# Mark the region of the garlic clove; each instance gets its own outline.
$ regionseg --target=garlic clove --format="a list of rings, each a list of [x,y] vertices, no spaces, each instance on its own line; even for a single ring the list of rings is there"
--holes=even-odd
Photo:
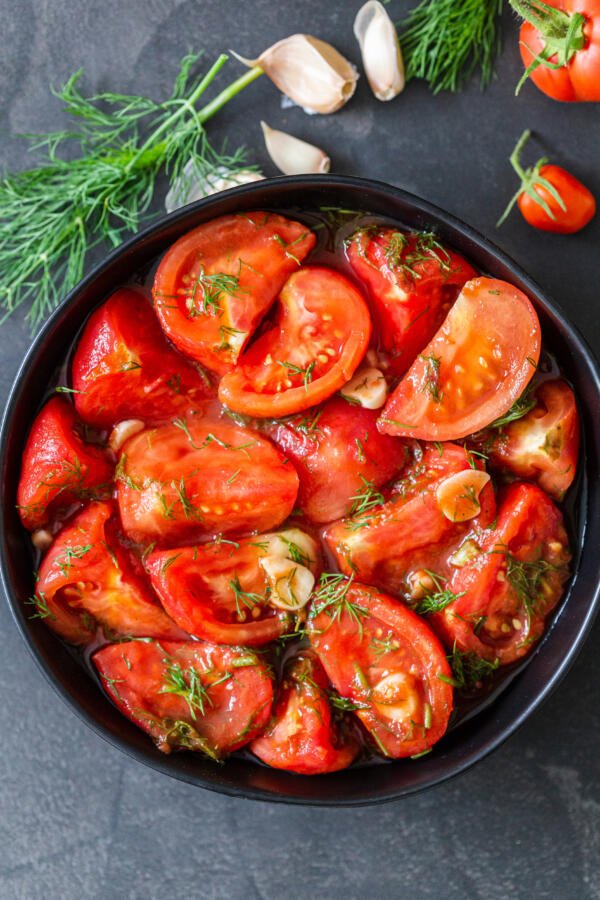
[[[385,404],[388,392],[386,380],[381,370],[371,367],[365,367],[358,370],[350,381],[342,388],[340,393],[343,397],[368,409],[378,409]]]
[[[331,45],[310,35],[294,34],[278,42],[266,50],[255,60],[247,60],[234,53],[238,59],[250,67],[259,66],[276,86],[295,103],[309,112],[327,114],[339,110],[354,94],[358,77],[355,67]]]
[[[34,548],[43,553],[50,547],[53,542],[53,535],[48,529],[40,528],[31,533],[31,540]]]
[[[264,546],[264,555],[277,556],[304,565],[312,570],[315,569],[320,555],[319,545],[311,536],[297,528],[290,528],[282,531],[264,534],[260,535],[260,542],[261,550]]]
[[[109,437],[108,444],[110,448],[113,452],[117,453],[128,439],[141,431],[145,428],[145,424],[142,420],[136,419],[122,420],[114,426]]]
[[[261,125],[267,150],[274,164],[286,175],[325,173],[330,170],[330,158],[319,148],[284,132],[270,128],[265,122],[261,120]]]
[[[196,171],[193,160],[189,160],[180,176],[175,179],[165,198],[165,208],[168,214],[181,207],[213,194],[244,184],[263,180],[264,176],[261,172],[250,169],[243,169],[231,170],[224,166],[218,166],[212,172],[202,175]]]
[[[398,95],[403,89],[405,85],[404,66],[397,31],[383,5],[377,0],[368,0],[357,13],[354,24],[354,33],[360,46],[363,64],[370,86],[376,98],[382,101],[389,101]]]
[[[267,582],[271,590],[269,597],[269,604],[277,608],[288,611],[295,611],[303,608],[308,602],[315,583],[315,577],[309,569],[298,563],[274,554],[269,554],[259,559],[259,563],[266,577]]]
[[[475,468],[461,471],[449,476],[440,482],[436,490],[436,499],[439,507],[445,517],[453,522],[463,522],[474,518],[480,513],[481,509],[479,498],[484,488],[490,481],[490,474]]]

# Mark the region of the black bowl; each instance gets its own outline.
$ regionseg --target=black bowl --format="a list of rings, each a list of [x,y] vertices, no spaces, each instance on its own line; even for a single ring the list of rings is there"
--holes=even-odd
[[[427,202],[388,185],[356,178],[306,176],[274,179],[240,187],[195,203],[158,222],[112,253],[63,302],[36,339],[17,376],[3,419],[0,449],[1,481],[4,500],[2,514],[1,567],[4,590],[19,630],[43,673],[76,714],[101,736],[137,760],[173,777],[205,788],[240,797],[313,805],[360,805],[395,799],[428,788],[461,772],[493,750],[512,734],[554,689],[573,662],[593,622],[600,595],[600,477],[600,381],[597,366],[581,336],[513,261],[471,228]],[[149,738],[122,716],[102,694],[91,677],[84,677],[78,659],[38,620],[29,619],[23,601],[33,593],[30,542],[19,521],[14,504],[23,447],[32,419],[68,348],[87,316],[113,289],[150,262],[190,228],[219,215],[257,208],[288,211],[317,209],[322,206],[346,207],[389,217],[412,229],[434,229],[442,239],[465,256],[481,271],[514,283],[533,300],[542,323],[545,346],[555,354],[578,397],[583,435],[578,499],[573,521],[575,552],[574,573],[566,596],[542,642],[482,710],[450,731],[428,756],[309,778],[271,769],[243,758],[233,758],[222,767],[189,752],[166,756],[154,748]]]

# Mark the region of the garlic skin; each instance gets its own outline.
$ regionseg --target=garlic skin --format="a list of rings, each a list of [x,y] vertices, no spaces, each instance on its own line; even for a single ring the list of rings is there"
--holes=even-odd
[[[383,5],[377,0],[368,0],[357,13],[354,23],[354,33],[360,46],[365,73],[375,97],[381,101],[393,100],[405,87],[404,65],[396,29]]]
[[[284,174],[289,175],[324,173],[330,172],[330,159],[323,150],[284,132],[270,128],[266,122],[260,121],[267,150],[272,161]]]
[[[368,409],[380,409],[385,403],[388,392],[386,380],[380,369],[372,367],[365,367],[359,369],[348,383],[339,391],[343,397]]]
[[[276,43],[266,50],[256,60],[248,60],[234,53],[239,60],[250,67],[259,66],[276,86],[295,103],[310,113],[328,114],[339,110],[354,94],[358,74],[354,66],[331,45],[308,34],[294,34]]]
[[[212,172],[203,177],[199,177],[194,168],[193,160],[189,160],[185,166],[182,173],[173,183],[165,198],[165,208],[167,213],[210,195],[244,184],[263,180],[264,176],[261,172],[248,169],[230,170],[224,166],[219,166]]]

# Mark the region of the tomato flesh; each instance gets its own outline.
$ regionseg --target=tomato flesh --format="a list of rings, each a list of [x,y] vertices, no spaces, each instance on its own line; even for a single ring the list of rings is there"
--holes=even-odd
[[[273,694],[272,683],[265,665],[251,652],[242,648],[224,647],[205,642],[151,642],[125,642],[107,646],[95,653],[92,659],[107,693],[118,708],[135,724],[152,736],[159,750],[168,753],[176,749],[199,751],[216,760],[248,743],[262,730],[269,718]]]
[[[346,582],[338,610],[316,595],[309,623],[310,640],[338,694],[358,705],[356,714],[384,755],[394,758],[408,757],[426,752],[440,739],[446,730],[453,704],[450,669],[441,645],[425,621],[398,602],[366,585]]]
[[[221,375],[230,370],[289,275],[296,271],[315,244],[315,237],[306,226],[271,213],[252,212],[221,217],[206,223],[186,234],[170,247],[158,266],[153,287],[154,304],[160,322],[168,338],[188,356]]]
[[[371,324],[368,308],[362,296],[347,278],[335,271],[324,267],[306,266],[289,278],[280,294],[274,325],[258,338],[241,357],[236,368],[224,376],[219,385],[219,399],[232,410],[256,417],[280,417],[307,409],[330,397],[352,377],[367,349],[371,333]]]
[[[108,428],[123,420],[137,417],[147,423],[157,422],[184,412],[187,408],[197,406],[216,391],[191,363],[170,348],[155,317],[150,303],[139,290],[123,288],[116,292],[92,314],[77,345],[72,364],[72,377],[76,409],[83,420],[101,428]]]
[[[113,468],[105,451],[99,447],[84,442],[78,432],[78,421],[72,406],[62,397],[53,397],[45,405],[35,419],[26,442],[17,494],[18,509],[23,525],[31,531],[48,523],[54,515],[76,504],[95,496],[105,496],[112,490]]]
[[[506,412],[523,391],[535,372],[541,347],[541,332],[536,312],[527,297],[511,284],[495,279],[477,278],[467,282],[440,329],[411,367],[387,402],[378,424],[383,433],[408,436],[426,440],[450,441],[459,439],[479,430]]]
[[[124,444],[117,470],[117,497],[124,530],[133,541],[140,543],[156,542],[162,546],[176,546],[181,543],[192,543],[216,533],[228,534],[267,530],[280,524],[292,512],[298,489],[298,477],[293,467],[270,442],[256,433],[215,415],[196,412],[184,419],[137,433]]]

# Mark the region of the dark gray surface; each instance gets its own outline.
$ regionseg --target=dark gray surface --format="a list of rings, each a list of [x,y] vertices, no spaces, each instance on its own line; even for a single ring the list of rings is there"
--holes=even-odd
[[[0,757],[0,898],[88,898],[190,896],[213,898],[364,898],[578,898],[600,898],[599,666],[595,646],[600,636],[598,624],[572,671],[554,695],[505,746],[466,775],[427,794],[384,807],[355,810],[312,810],[238,801],[193,789],[140,767],[105,744],[76,719],[37,672],[2,603],[0,664],[2,753]],[[261,148],[259,118],[307,138],[329,150],[335,171],[383,179],[413,191],[465,219],[513,255],[563,308],[597,351],[600,347],[598,295],[599,220],[575,237],[546,236],[527,227],[516,213],[497,234],[492,224],[515,187],[506,159],[524,126],[539,132],[546,152],[581,178],[600,197],[598,106],[556,104],[528,85],[517,100],[511,95],[519,70],[515,26],[506,15],[505,46],[494,85],[482,95],[475,84],[461,95],[431,97],[421,85],[411,85],[404,96],[385,106],[372,99],[363,77],[354,100],[336,117],[308,118],[298,109],[281,111],[278,92],[263,78],[225,110],[210,133],[257,148],[251,158],[275,175]],[[59,0],[0,0],[4,36],[0,74],[0,159],[11,169],[23,164],[21,145],[9,133],[56,128],[60,120],[58,104],[49,98],[48,83],[58,84],[80,66],[85,66],[84,88],[167,94],[181,54],[204,46],[209,57],[230,46],[249,56],[283,35],[304,29],[333,42],[357,62],[350,21],[360,1],[286,3],[155,0]],[[4,399],[30,338],[18,316],[1,327],[1,395]],[[393,0],[388,8],[397,19],[412,3]],[[227,71],[234,77],[240,70],[234,62]]]

